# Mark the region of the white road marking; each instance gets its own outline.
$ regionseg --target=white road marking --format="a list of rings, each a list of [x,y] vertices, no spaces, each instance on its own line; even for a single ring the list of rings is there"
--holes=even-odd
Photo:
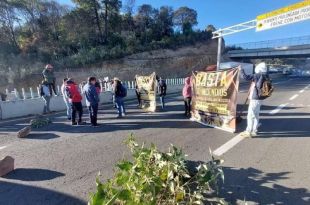
[[[0,149],[1,150],[6,148],[8,146],[1,146]]]
[[[295,99],[300,95],[296,94],[289,99],[290,101],[291,99],[291,101]]]
[[[228,151],[244,139],[244,135],[243,137],[242,134],[239,134],[215,150],[213,153],[215,156],[220,156],[227,152]]]
[[[270,115],[273,115],[279,112],[290,103],[286,103],[284,104],[279,105],[276,109],[275,109],[269,112]]]
[[[300,90],[299,93],[302,93],[306,90],[302,89],[304,90]]]

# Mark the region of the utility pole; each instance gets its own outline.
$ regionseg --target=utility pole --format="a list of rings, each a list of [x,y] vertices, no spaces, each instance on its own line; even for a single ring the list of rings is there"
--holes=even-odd
[[[217,71],[221,70],[220,69],[221,60],[222,48],[222,39],[223,39],[221,35],[221,33],[218,38],[218,42],[217,57]]]

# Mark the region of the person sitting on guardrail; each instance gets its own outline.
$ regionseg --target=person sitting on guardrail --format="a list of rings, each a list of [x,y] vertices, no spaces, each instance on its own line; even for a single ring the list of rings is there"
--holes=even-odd
[[[117,118],[120,118],[126,115],[126,112],[124,104],[124,99],[127,95],[127,90],[126,88],[121,82],[118,78],[114,78],[114,92],[115,100],[117,107],[118,111],[118,115]]]
[[[263,62],[258,64],[255,68],[255,74],[253,74],[247,75],[243,69],[241,67],[241,75],[242,73],[244,79],[251,82],[248,98],[250,102],[248,107],[247,122],[247,127],[245,131],[240,134],[244,136],[245,137],[253,137],[257,136],[258,129],[259,123],[259,117],[262,100],[260,97],[261,95],[261,89],[266,78],[267,79],[268,77],[267,72],[267,68],[266,63]]]
[[[72,115],[71,111],[72,107],[71,109],[71,102],[70,104],[69,99],[66,92],[66,87],[68,78],[64,78],[63,81],[63,83],[61,87],[61,91],[63,98],[64,101],[67,109],[67,119],[70,120],[71,120]]]
[[[51,64],[47,64],[45,68],[42,73],[43,75],[44,80],[47,82],[50,88],[50,92],[52,96],[52,91],[54,91],[54,94],[57,96],[58,95],[56,91],[56,77],[54,75],[53,66]]]
[[[50,109],[50,100],[52,96],[50,91],[50,87],[47,81],[42,81],[42,84],[40,86],[40,94],[44,101],[44,102],[43,114],[46,114],[51,112]]]
[[[95,77],[90,77],[88,78],[88,82],[83,88],[83,92],[86,98],[86,104],[88,108],[89,112],[90,121],[92,126],[98,126],[97,119],[98,110],[99,102],[100,101],[98,93],[96,89],[96,82],[97,82]]]
[[[83,110],[82,101],[82,97],[80,93],[78,85],[75,83],[73,79],[68,79],[66,85],[66,94],[68,98],[71,105],[71,117],[72,125],[82,125],[86,123],[82,121]],[[76,115],[78,111],[78,122],[76,122]]]
[[[185,113],[183,114],[187,117],[190,117],[191,107],[192,93],[191,78],[189,77],[188,76],[185,80],[185,82],[182,92],[184,100],[185,109]]]

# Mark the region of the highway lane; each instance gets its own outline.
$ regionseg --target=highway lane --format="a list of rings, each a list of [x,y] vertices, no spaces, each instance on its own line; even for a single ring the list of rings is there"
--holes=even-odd
[[[7,123],[0,121],[0,156],[11,155],[16,159],[16,171],[4,178],[0,179],[0,204],[85,204],[88,198],[88,193],[94,190],[96,174],[101,171],[103,181],[113,175],[113,167],[116,161],[128,156],[128,149],[121,143],[131,132],[135,134],[139,142],[155,142],[163,151],[170,143],[183,147],[191,160],[206,160],[210,159],[209,146],[213,151],[234,137],[237,134],[227,133],[216,129],[208,128],[188,120],[182,116],[183,105],[180,97],[171,95],[168,99],[167,111],[153,114],[146,114],[136,109],[134,104],[130,103],[128,116],[123,119],[115,119],[115,111],[106,106],[100,112],[100,121],[103,125],[95,129],[87,126],[79,127],[71,127],[62,114],[58,114],[53,117],[54,123],[45,128],[35,130],[28,139],[17,139],[14,135],[17,130],[26,124],[29,120],[19,120]],[[310,103],[308,98],[309,88],[300,93],[310,82],[306,80],[295,79],[288,81],[280,79],[273,96],[264,103],[261,130],[264,134],[254,139],[244,139],[229,150],[221,157],[225,159],[224,168],[226,177],[222,195],[234,204],[241,203],[244,199],[251,204],[275,204],[280,201],[287,205],[295,199],[296,204],[307,204],[308,200],[310,187],[307,181],[310,169],[309,156],[309,115]],[[280,105],[290,103],[281,110],[273,115],[268,114]],[[241,93],[238,100],[240,103],[244,100],[246,93]],[[245,127],[245,120],[240,126],[239,132]],[[242,85],[241,90],[246,89],[248,85]],[[298,94],[293,100],[289,99]],[[272,190],[276,194],[269,194]]]

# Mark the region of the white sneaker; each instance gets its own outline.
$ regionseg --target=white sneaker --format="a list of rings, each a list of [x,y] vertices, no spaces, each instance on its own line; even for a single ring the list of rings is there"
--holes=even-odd
[[[122,116],[125,117],[127,115],[124,113],[122,113]]]
[[[253,137],[257,137],[258,135],[258,133],[256,132],[252,132],[250,135]]]
[[[240,135],[243,137],[247,138],[251,138],[251,133],[247,131],[243,131],[245,132],[241,132]]]

